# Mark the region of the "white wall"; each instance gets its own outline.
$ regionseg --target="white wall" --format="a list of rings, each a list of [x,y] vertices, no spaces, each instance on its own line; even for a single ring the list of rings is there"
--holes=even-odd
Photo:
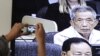
[[[5,34],[7,34],[11,28],[11,17],[12,5],[12,0],[0,0],[0,35]]]

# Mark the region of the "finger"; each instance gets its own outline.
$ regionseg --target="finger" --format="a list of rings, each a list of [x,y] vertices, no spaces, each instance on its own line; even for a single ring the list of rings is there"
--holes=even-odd
[[[22,25],[25,27],[29,26],[28,25],[27,23]]]
[[[37,26],[38,24],[38,28],[43,28],[43,27],[42,23],[38,23]]]

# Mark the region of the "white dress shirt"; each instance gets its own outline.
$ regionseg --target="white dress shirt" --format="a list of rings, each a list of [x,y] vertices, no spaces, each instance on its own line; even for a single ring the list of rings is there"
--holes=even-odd
[[[62,46],[64,41],[69,38],[76,37],[83,38],[83,36],[82,36],[71,26],[68,28],[67,28],[60,32],[54,35],[54,44],[58,44],[58,45]],[[90,35],[89,40],[88,40],[90,44],[100,44],[100,31],[98,30],[93,29]]]

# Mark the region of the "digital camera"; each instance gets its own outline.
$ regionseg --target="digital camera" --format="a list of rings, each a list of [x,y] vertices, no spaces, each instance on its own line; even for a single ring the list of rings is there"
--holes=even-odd
[[[35,29],[35,25],[28,25],[27,30],[28,33],[34,33],[36,28]]]

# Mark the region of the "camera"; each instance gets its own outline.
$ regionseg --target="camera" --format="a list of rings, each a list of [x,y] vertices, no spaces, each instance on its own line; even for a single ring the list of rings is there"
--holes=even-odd
[[[28,33],[34,33],[36,28],[35,25],[28,25],[27,30]]]

